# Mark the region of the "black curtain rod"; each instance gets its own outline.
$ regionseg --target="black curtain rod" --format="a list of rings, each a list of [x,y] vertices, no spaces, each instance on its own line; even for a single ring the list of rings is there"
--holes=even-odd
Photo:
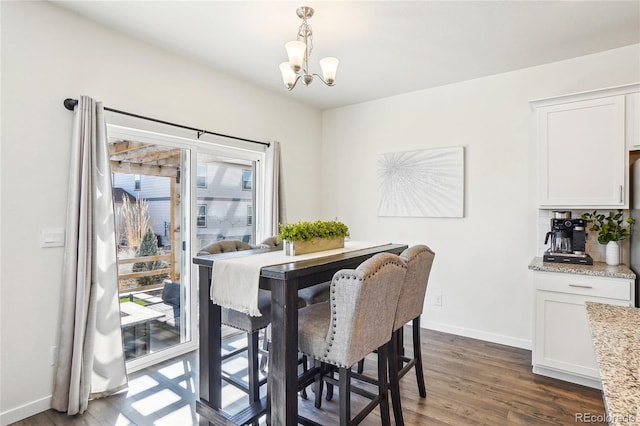
[[[264,142],[233,136],[223,134],[195,128],[170,122],[136,114],[114,109],[105,106],[103,110],[120,114],[150,121],[167,125],[197,132],[197,138],[199,139],[203,134],[207,134],[253,143],[264,145],[268,147],[270,146],[270,142]],[[72,112],[78,103],[77,99],[68,98],[64,100],[64,107]]]

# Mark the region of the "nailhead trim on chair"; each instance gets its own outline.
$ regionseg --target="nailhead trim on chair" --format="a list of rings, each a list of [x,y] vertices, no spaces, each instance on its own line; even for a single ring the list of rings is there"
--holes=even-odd
[[[336,306],[335,287],[332,281],[331,290],[331,306],[332,310],[331,327],[331,332],[330,341],[325,348],[323,355],[323,360],[328,360],[335,337],[337,324],[335,316],[337,315]],[[360,282],[374,276],[384,267],[391,264],[407,269],[404,264],[400,265],[394,261],[387,261],[379,265],[376,270],[362,277],[355,277],[352,275],[346,275],[342,274],[338,276],[334,276],[334,279],[356,279]],[[336,365],[340,367],[348,368],[350,366],[344,365]]]
[[[389,426],[390,422],[387,375],[388,363],[386,358],[390,341],[384,342],[385,336],[392,338],[395,309],[394,299],[398,300],[406,271],[406,264],[398,257],[385,256],[379,255],[370,261],[363,262],[363,266],[334,276],[330,289],[329,303],[315,311],[303,312],[302,328],[298,332],[302,340],[302,346],[315,353],[314,357],[322,362],[318,372],[313,378],[317,386],[315,407],[319,408],[322,397],[323,382],[327,382],[327,400],[330,400],[335,384],[340,386],[340,424],[358,424],[378,406],[382,423]],[[376,386],[378,390],[373,392],[353,383],[349,364],[354,364],[354,358],[363,356],[367,352],[378,349],[378,378],[364,381]],[[371,400],[352,417],[351,396],[352,392]],[[323,337],[321,328],[327,327],[326,319],[329,319],[328,329]],[[318,318],[322,318],[324,326],[320,327],[315,322]],[[305,376],[301,385],[306,386],[309,378]],[[334,371],[339,371],[339,379],[334,378]],[[362,376],[353,375],[353,379],[362,379]],[[338,303],[337,292],[342,295]],[[352,279],[356,281],[350,286]]]

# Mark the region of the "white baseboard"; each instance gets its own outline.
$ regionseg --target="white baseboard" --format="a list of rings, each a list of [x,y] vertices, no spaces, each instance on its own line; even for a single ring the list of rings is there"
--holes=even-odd
[[[574,374],[573,374],[549,368],[534,365],[532,369],[533,373],[556,379],[581,385],[597,389],[602,389],[601,380]]]
[[[474,329],[459,327],[432,321],[426,321],[422,320],[421,327],[433,330],[457,335],[509,346],[531,350],[532,348],[532,341],[483,331]]]
[[[4,426],[27,418],[47,410],[51,408],[52,396],[48,396],[46,397],[12,409],[0,413],[0,424]]]

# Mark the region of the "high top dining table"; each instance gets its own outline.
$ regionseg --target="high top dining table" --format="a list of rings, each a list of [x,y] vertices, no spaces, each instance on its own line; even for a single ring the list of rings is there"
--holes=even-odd
[[[353,269],[375,254],[384,252],[399,254],[408,246],[401,244],[387,244],[309,260],[297,260],[294,255],[288,263],[262,267],[260,273],[259,288],[271,291],[271,340],[269,348],[269,365],[267,394],[270,404],[263,400],[232,416],[221,410],[222,379],[221,374],[221,307],[213,303],[210,297],[210,289],[213,265],[217,259],[263,253],[271,249],[259,249],[194,257],[193,262],[199,266],[199,351],[199,398],[196,404],[196,412],[204,419],[215,425],[241,424],[255,418],[267,408],[267,422],[275,426],[294,425],[298,423],[297,402],[298,336],[298,290],[331,280],[334,274],[341,269]]]

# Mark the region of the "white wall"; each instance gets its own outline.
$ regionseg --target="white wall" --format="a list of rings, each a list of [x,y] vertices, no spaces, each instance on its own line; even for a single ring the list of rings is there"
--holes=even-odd
[[[423,318],[423,326],[510,345],[529,348],[532,334],[533,283],[528,264],[537,253],[537,234],[538,212],[535,199],[535,147],[533,137],[533,114],[528,104],[530,100],[640,81],[640,45],[634,45],[597,54],[332,110],[324,112],[322,145],[322,212],[325,217],[337,217],[349,226],[354,239],[429,245],[436,253]],[[381,153],[445,147],[463,146],[465,150],[465,215],[464,219],[377,217],[377,200],[376,162]],[[434,301],[437,294],[442,294],[442,307],[434,307]]]
[[[1,335],[0,409],[2,424],[48,407],[52,388],[51,346],[57,345],[62,248],[40,249],[39,234],[43,227],[64,227],[71,113],[62,107],[62,99],[85,94],[103,101],[107,106],[252,139],[282,141],[289,221],[335,216],[349,225],[354,239],[429,244],[437,253],[423,322],[430,327],[528,348],[531,338],[532,284],[527,265],[536,252],[535,159],[531,135],[532,117],[528,100],[640,81],[640,46],[636,45],[594,55],[324,112],[291,101],[284,95],[260,90],[214,71],[96,25],[45,2],[0,2],[2,119],[0,160],[2,252],[0,307]],[[464,219],[377,218],[376,163],[379,153],[464,145],[466,161],[465,215]],[[310,162],[301,170],[288,167],[299,158],[319,158],[321,162]],[[444,306],[433,308],[433,297],[441,292]]]
[[[52,389],[53,368],[50,364],[50,347],[57,345],[62,257],[62,248],[40,248],[40,229],[47,227],[64,227],[72,114],[62,106],[63,98],[87,95],[103,101],[106,106],[223,133],[259,140],[279,140],[282,144],[289,218],[295,220],[319,216],[319,198],[313,189],[319,187],[319,164],[311,161],[302,171],[286,167],[297,158],[318,158],[320,154],[321,112],[292,101],[282,94],[260,90],[212,70],[104,28],[48,3],[36,2],[1,2],[1,88],[2,92],[1,169],[2,230],[1,307],[1,356],[0,409],[3,424],[48,408]]]

